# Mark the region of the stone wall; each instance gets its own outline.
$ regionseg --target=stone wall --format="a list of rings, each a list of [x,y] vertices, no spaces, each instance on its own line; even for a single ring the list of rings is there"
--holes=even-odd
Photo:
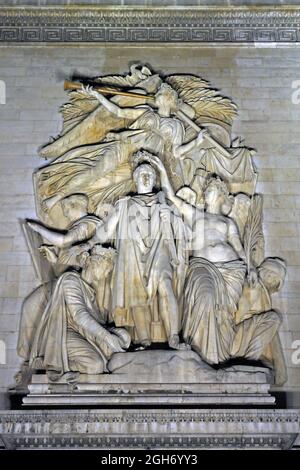
[[[168,73],[183,72],[195,73],[207,79],[224,94],[233,98],[239,109],[239,116],[234,126],[235,135],[243,135],[246,144],[256,149],[258,153],[255,162],[259,170],[258,191],[264,193],[264,215],[267,255],[280,256],[288,261],[288,276],[283,290],[274,299],[275,306],[284,313],[284,319],[280,333],[285,351],[289,379],[283,390],[293,393],[289,405],[296,405],[300,392],[300,366],[292,362],[293,341],[300,340],[300,151],[300,132],[299,128],[300,108],[294,87],[300,87],[300,51],[292,47],[210,47],[195,45],[178,46],[174,45],[115,45],[83,46],[79,45],[57,46],[18,46],[0,47],[0,79],[6,84],[6,104],[0,104],[0,192],[1,196],[0,217],[0,340],[5,341],[6,359],[0,358],[0,385],[0,392],[5,393],[8,387],[13,384],[13,377],[18,368],[19,360],[16,354],[17,333],[22,301],[38,283],[22,233],[18,219],[35,215],[33,195],[32,178],[33,169],[43,163],[37,156],[37,149],[60,131],[61,123],[58,108],[66,99],[63,89],[63,79],[75,72],[90,76],[127,72],[129,62],[139,60],[151,64],[156,70]]]

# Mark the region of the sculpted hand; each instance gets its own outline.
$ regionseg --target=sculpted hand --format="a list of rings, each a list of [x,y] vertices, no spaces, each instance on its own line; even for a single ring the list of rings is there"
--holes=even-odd
[[[198,134],[197,139],[196,137],[197,141],[197,146],[202,144],[204,139],[208,132],[206,129],[201,130]]]
[[[148,156],[144,159],[148,161],[149,161],[150,164],[160,172],[166,172],[166,170],[163,163],[160,159],[160,158],[154,155]]]
[[[57,256],[55,252],[55,247],[48,246],[44,245],[42,245],[39,249],[39,251],[50,263],[55,264],[57,261]]]
[[[160,218],[161,218],[163,222],[169,222],[170,218],[170,212],[169,208],[164,208],[163,206],[160,210]]]
[[[89,94],[90,96],[95,98],[96,99],[101,103],[102,102],[102,98],[104,98],[102,94],[95,90],[92,86],[88,85],[86,86],[82,85],[82,90]]]
[[[122,352],[124,351],[120,344],[120,340],[116,335],[112,334],[108,334],[106,338],[106,341],[107,343],[114,352]]]

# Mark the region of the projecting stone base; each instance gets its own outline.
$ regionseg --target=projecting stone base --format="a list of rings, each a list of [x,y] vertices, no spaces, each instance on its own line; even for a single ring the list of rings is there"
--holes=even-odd
[[[177,410],[159,410],[155,409],[143,410],[70,410],[0,411],[0,445],[8,449],[69,449],[183,449],[290,449],[300,433],[300,410],[199,410],[183,409]]]
[[[67,383],[68,376],[63,377],[57,382],[50,382],[45,374],[39,375],[33,375],[31,383],[28,388],[30,392],[23,400],[24,405],[33,406],[92,405],[201,405],[205,404],[214,405],[269,405],[274,403],[275,399],[269,393],[271,376],[268,369],[245,366],[237,366],[216,370],[203,362],[194,351],[148,350],[138,352],[122,354],[115,354],[108,365],[111,374],[93,375],[80,375],[76,383]]]

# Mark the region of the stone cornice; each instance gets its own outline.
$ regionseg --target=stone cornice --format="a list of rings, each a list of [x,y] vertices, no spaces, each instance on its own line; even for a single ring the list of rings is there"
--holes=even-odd
[[[101,43],[129,42],[133,43],[158,42],[181,43],[253,43],[258,42],[295,43],[300,41],[300,7],[287,6],[261,7],[127,7],[108,7],[98,6],[92,7],[67,6],[63,7],[0,7],[0,41],[7,43],[16,42],[29,43],[50,43],[61,42],[72,43],[76,42]]]
[[[117,448],[160,449],[164,447],[186,449],[234,448],[253,449],[290,449],[299,435],[300,427],[299,422],[300,418],[299,410],[269,410],[251,409],[229,410],[165,409],[116,410],[108,409],[98,410],[30,410],[0,411],[0,446],[10,449],[39,448],[86,448],[110,449]]]

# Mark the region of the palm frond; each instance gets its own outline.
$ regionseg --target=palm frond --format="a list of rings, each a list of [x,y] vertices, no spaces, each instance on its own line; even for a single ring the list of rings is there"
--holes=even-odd
[[[211,88],[209,83],[201,78],[190,75],[174,75],[167,77],[166,82],[176,90],[180,98],[192,107],[196,113],[195,122],[201,126],[201,122],[206,121],[206,122],[210,121],[222,124],[223,123],[226,127],[231,126],[234,119],[237,113],[237,106],[228,98],[221,96],[218,90]]]
[[[264,258],[264,238],[262,226],[263,204],[263,200],[261,195],[256,194],[252,197],[247,222],[245,227],[244,236],[244,246],[248,268],[249,270],[252,264],[256,266],[260,265]]]

